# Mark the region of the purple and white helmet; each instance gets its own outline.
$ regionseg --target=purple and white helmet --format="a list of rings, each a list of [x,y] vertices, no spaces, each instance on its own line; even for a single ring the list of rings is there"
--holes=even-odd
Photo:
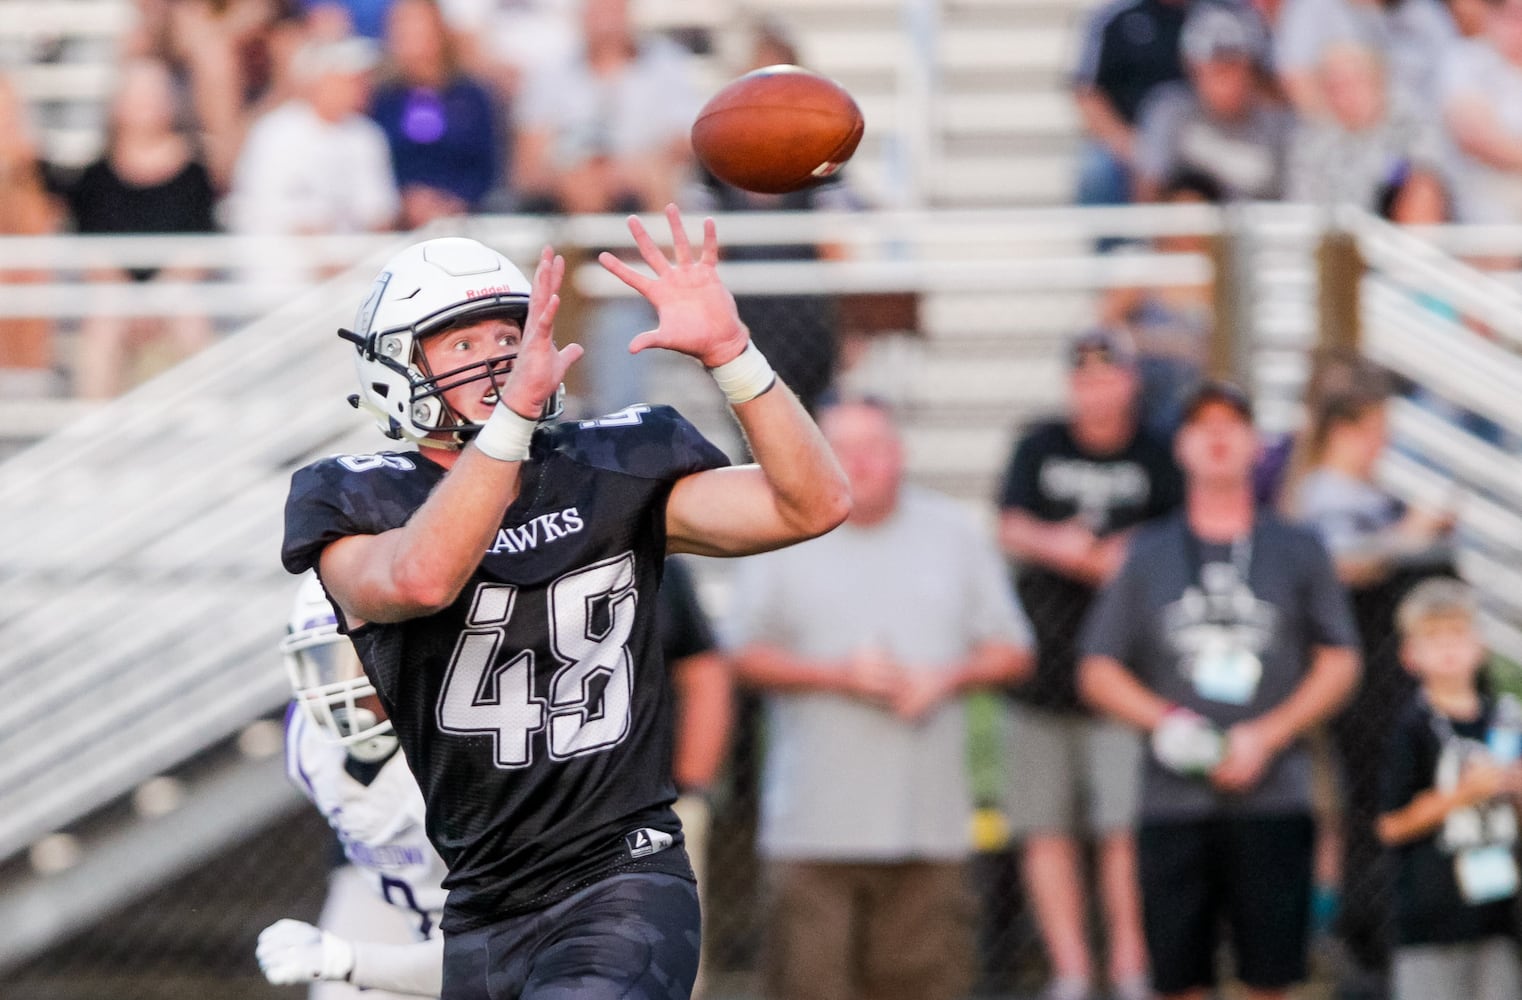
[[[296,703],[325,737],[348,748],[351,754],[362,759],[377,759],[390,753],[396,747],[391,722],[360,702],[377,695],[374,686],[365,674],[350,639],[339,633],[336,615],[319,578],[310,571],[302,578],[291,614],[287,634],[280,646]]]

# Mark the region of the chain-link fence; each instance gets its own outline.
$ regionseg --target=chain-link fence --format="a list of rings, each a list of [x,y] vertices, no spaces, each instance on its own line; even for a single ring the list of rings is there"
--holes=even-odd
[[[323,902],[327,870],[335,858],[331,834],[318,812],[304,807],[260,829],[203,864],[109,914],[21,966],[0,973],[0,995],[9,1000],[186,1000],[215,997],[227,1000],[270,1000],[297,995],[296,991],[278,989],[266,983],[253,958],[258,931],[283,916],[315,922]]]

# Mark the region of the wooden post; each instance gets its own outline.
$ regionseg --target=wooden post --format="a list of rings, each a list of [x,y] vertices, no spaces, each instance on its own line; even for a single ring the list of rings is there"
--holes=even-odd
[[[1318,354],[1324,356],[1354,356],[1358,351],[1361,334],[1359,291],[1365,266],[1354,235],[1340,230],[1326,232],[1321,239],[1316,252],[1318,287],[1318,321],[1317,342]]]
[[[1212,263],[1212,297],[1214,320],[1206,347],[1205,372],[1208,377],[1237,380],[1246,373],[1239,371],[1238,345],[1243,316],[1243,306],[1236,256],[1236,238],[1227,227],[1209,239],[1209,253]]]

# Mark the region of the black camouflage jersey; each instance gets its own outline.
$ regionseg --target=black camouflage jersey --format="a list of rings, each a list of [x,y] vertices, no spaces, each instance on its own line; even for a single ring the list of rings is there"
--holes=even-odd
[[[727,457],[670,408],[640,405],[598,420],[562,423],[536,431],[517,500],[508,508],[493,544],[454,604],[437,614],[394,624],[365,623],[351,636],[426,798],[428,834],[451,870],[444,930],[460,931],[551,903],[614,871],[657,871],[690,875],[671,801],[671,707],[656,621],[665,546],[665,506],[675,479],[727,463]],[[379,533],[405,524],[445,474],[441,467],[413,452],[327,458],[295,472],[287,505],[283,563],[294,574],[315,565],[326,545],[347,535]]]

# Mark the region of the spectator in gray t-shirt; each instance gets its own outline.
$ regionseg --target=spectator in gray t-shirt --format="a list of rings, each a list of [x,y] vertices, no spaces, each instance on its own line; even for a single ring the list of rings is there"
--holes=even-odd
[[[769,878],[767,996],[780,1000],[869,997],[879,1000],[956,1000],[971,987],[972,943],[967,922],[970,789],[963,695],[972,689],[1002,687],[1023,680],[1030,668],[1030,627],[1012,592],[997,549],[968,512],[951,499],[904,483],[904,447],[890,416],[880,405],[852,401],[827,407],[818,423],[850,480],[854,509],[845,525],[811,542],[742,560],[728,630],[738,677],[765,695],[767,737],[757,841]]]
[[[1141,110],[1136,150],[1137,200],[1152,201],[1172,176],[1185,171],[1200,172],[1218,183],[1229,199],[1277,199],[1283,191],[1286,152],[1293,121],[1288,111],[1269,98],[1260,84],[1258,64],[1264,44],[1258,24],[1239,11],[1223,4],[1205,3],[1194,8],[1184,26],[1180,44],[1189,80],[1162,85],[1152,92]]]
[[[1155,989],[1165,997],[1198,997],[1215,983],[1214,961],[1221,917],[1231,925],[1238,976],[1257,998],[1279,997],[1305,977],[1313,842],[1310,759],[1301,737],[1343,705],[1357,683],[1359,639],[1344,590],[1317,535],[1255,508],[1251,473],[1260,448],[1246,397],[1227,383],[1206,383],[1188,400],[1174,446],[1187,482],[1185,513],[1154,523],[1137,534],[1124,567],[1099,598],[1081,639],[1080,691],[1093,706],[1150,733],[1150,754],[1144,766],[1138,851],[1144,922]]]

